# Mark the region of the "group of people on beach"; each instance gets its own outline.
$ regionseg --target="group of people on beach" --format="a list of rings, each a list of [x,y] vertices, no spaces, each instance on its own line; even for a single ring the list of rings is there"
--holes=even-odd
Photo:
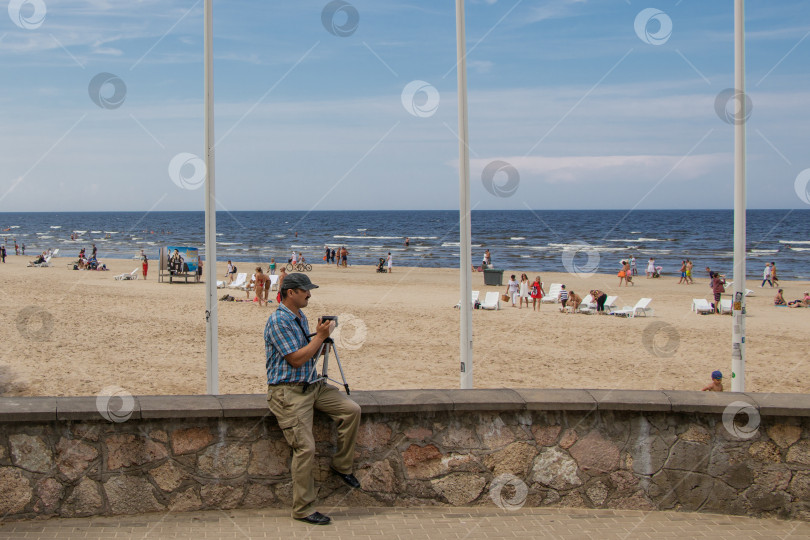
[[[323,259],[326,264],[335,264],[339,269],[342,265],[345,269],[348,265],[347,261],[349,252],[345,246],[342,246],[336,250],[325,245],[325,254]]]

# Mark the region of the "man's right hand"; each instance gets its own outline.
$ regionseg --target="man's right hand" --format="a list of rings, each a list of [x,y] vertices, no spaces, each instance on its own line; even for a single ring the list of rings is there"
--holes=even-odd
[[[316,336],[322,340],[324,340],[329,337],[331,333],[334,329],[334,320],[329,320],[323,321],[319,319],[319,322],[316,328]]]

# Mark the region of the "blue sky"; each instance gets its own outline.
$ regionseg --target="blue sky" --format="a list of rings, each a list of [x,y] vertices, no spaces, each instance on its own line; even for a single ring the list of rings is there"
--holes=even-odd
[[[733,85],[733,1],[548,0],[544,1],[480,0],[466,3],[472,207],[477,209],[730,208],[733,203],[733,127],[716,112],[716,96]],[[325,1],[230,1],[214,2],[216,129],[216,186],[219,208],[228,210],[447,209],[458,208],[457,96],[454,3],[447,1],[376,2],[355,0],[340,7]],[[89,1],[13,0],[0,13],[0,60],[4,74],[0,96],[0,211],[200,210],[204,196],[196,181],[193,156],[203,156],[203,2],[195,0]],[[754,108],[748,121],[748,201],[751,208],[807,208],[796,191],[796,177],[810,166],[810,37],[810,5],[805,1],[747,1],[747,93]],[[481,172],[494,160],[508,163],[517,181],[509,185],[506,169],[494,175],[488,192]],[[103,86],[92,100],[88,86],[100,72],[118,78]],[[425,81],[431,94],[419,91],[403,105],[403,91],[413,81]],[[648,7],[661,14],[636,30],[636,18]],[[324,11],[334,26],[331,34],[323,23]],[[661,25],[671,20],[671,34]]]

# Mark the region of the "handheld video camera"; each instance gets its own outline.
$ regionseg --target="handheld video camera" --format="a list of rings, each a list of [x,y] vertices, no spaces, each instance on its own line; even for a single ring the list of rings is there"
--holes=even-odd
[[[336,316],[321,316],[320,321],[322,323],[328,321],[334,321],[335,325],[335,329],[338,325],[338,317]]]

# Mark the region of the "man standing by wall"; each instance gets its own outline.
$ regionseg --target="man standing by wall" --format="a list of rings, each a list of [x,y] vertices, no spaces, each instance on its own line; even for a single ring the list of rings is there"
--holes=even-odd
[[[307,306],[311,290],[318,287],[303,273],[290,273],[283,281],[280,292],[281,302],[278,308],[269,318],[264,331],[268,392],[267,396],[268,404],[293,451],[291,471],[293,480],[293,518],[312,524],[325,525],[331,522],[330,518],[314,510],[316,495],[314,481],[314,467],[315,443],[312,429],[314,409],[320,410],[337,422],[338,448],[332,459],[331,470],[352,488],[360,488],[360,483],[352,473],[354,450],[360,419],[360,406],[325,381],[313,382],[317,379],[316,362],[319,350],[334,328],[334,321],[318,322],[315,335],[310,336],[307,318],[301,309]]]

